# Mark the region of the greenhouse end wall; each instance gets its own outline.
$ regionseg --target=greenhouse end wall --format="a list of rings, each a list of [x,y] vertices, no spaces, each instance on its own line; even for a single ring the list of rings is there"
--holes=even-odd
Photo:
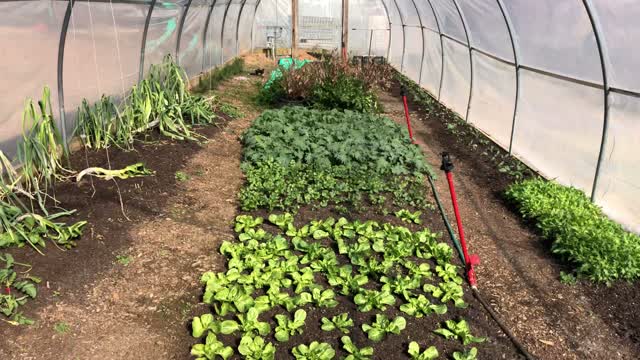
[[[636,68],[640,60],[640,28],[635,21],[640,15],[640,2],[629,0],[610,1],[604,0],[561,1],[551,0],[350,0],[348,44],[351,55],[385,56],[390,63],[500,145],[545,176],[582,189],[613,218],[636,232],[640,232],[640,160],[634,147],[640,140],[640,73]],[[269,45],[284,49],[291,46],[291,0],[126,0],[44,1],[0,1],[3,35],[0,45],[7,49],[0,66],[4,80],[0,86],[3,96],[0,100],[0,149],[11,157],[22,132],[21,114],[26,98],[39,99],[43,86],[50,86],[54,113],[67,138],[72,134],[77,107],[83,98],[95,102],[103,93],[121,99],[132,85],[141,79],[151,64],[160,62],[167,53],[175,57],[192,78],[243,53]],[[341,0],[299,0],[299,43],[301,47],[333,49],[341,47]]]

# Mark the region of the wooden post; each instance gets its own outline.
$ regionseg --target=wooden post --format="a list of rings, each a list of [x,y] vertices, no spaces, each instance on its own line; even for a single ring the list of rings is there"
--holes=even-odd
[[[348,54],[348,43],[349,21],[349,0],[342,0],[342,34],[341,43],[343,60],[347,62]]]
[[[291,0],[292,8],[292,27],[291,38],[292,36],[291,43],[291,58],[295,57],[297,54],[297,49],[298,45],[297,41],[298,35],[298,0]]]

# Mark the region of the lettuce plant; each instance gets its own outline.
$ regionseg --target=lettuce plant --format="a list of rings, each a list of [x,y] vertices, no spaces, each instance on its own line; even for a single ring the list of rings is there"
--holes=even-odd
[[[398,334],[405,329],[406,325],[406,321],[402,316],[397,317],[393,320],[390,320],[386,315],[380,314],[376,314],[376,321],[370,325],[368,324],[362,324],[362,330],[367,334],[369,339],[375,342],[381,341],[388,333],[393,334]]]
[[[453,320],[448,320],[444,323],[446,328],[440,328],[434,331],[434,333],[438,334],[448,339],[457,339],[461,341],[465,346],[471,343],[479,343],[484,342],[487,338],[477,337],[472,335],[467,322],[465,320],[461,320],[457,322]]]
[[[477,358],[477,348],[474,347],[470,349],[471,350],[460,352],[454,352],[453,355],[453,359],[456,360],[476,360]]]
[[[243,355],[244,359],[251,360],[275,360],[275,352],[276,350],[272,343],[265,342],[263,338],[259,336],[252,337],[252,335],[247,334],[242,337],[240,343],[238,347],[238,352]]]
[[[204,344],[197,344],[192,347],[191,351],[191,355],[196,356],[196,360],[214,360],[219,357],[225,360],[231,357],[234,353],[233,349],[229,346],[225,346],[222,342],[218,340],[216,335],[212,332],[209,332],[207,336]]]
[[[425,284],[423,288],[425,292],[429,293],[436,298],[440,299],[441,302],[445,303],[449,301],[453,301],[455,306],[459,308],[464,308],[467,306],[463,298],[464,293],[462,286],[452,281],[447,282],[443,282],[439,283],[437,287],[431,284]]]
[[[429,300],[425,296],[421,294],[416,298],[408,298],[407,300],[408,302],[400,306],[400,310],[405,313],[411,316],[418,318],[434,313],[441,315],[447,312],[447,308],[446,305],[441,305],[431,304]]]
[[[330,319],[323,317],[321,320],[322,323],[321,328],[324,331],[329,331],[338,330],[345,334],[348,334],[350,330],[348,329],[354,326],[353,320],[349,318],[347,313],[344,313],[334,316]]]
[[[455,282],[457,284],[462,284],[463,280],[458,274],[458,266],[448,263],[444,263],[446,264],[436,266],[435,270],[437,274],[442,280],[446,282],[451,281]]]
[[[247,230],[255,228],[263,223],[264,219],[260,217],[255,217],[248,215],[238,215],[235,220],[235,224],[234,229],[236,233],[241,233]]]
[[[379,279],[384,284],[382,288],[383,290],[387,290],[395,294],[403,296],[407,301],[411,296],[411,290],[414,290],[420,288],[422,276],[418,275],[414,275],[413,277],[405,276],[391,277],[383,276]]]
[[[412,360],[434,360],[438,358],[439,354],[437,349],[435,346],[431,346],[426,349],[421,353],[418,343],[414,341],[409,343],[408,352]]]
[[[293,348],[292,352],[296,360],[332,360],[335,356],[335,351],[330,344],[326,343],[321,343],[314,341],[308,345],[304,344],[301,344]]]
[[[327,279],[330,285],[334,287],[339,287],[341,295],[349,295],[358,292],[364,285],[368,283],[368,276],[360,274],[353,275],[352,269],[352,265],[345,265],[339,268],[338,268],[337,272],[329,273],[327,275]]]
[[[417,211],[413,213],[405,209],[398,210],[400,211],[395,212],[395,216],[401,219],[402,221],[410,223],[421,224],[422,222],[420,218],[421,214],[422,216],[422,211]]]
[[[364,312],[370,311],[374,309],[386,310],[387,306],[393,306],[395,303],[395,298],[388,289],[382,289],[381,291],[362,289],[354,298],[354,301],[357,306],[359,311]]]
[[[345,360],[370,360],[373,355],[373,348],[371,347],[357,348],[356,346],[348,336],[344,336],[340,339],[343,344],[343,349],[349,353],[349,355],[343,359]]]
[[[300,309],[296,311],[292,320],[286,315],[279,314],[275,316],[278,325],[275,329],[275,337],[277,341],[283,342],[288,341],[290,337],[296,334],[302,334],[307,314],[305,310]]]
[[[335,292],[331,289],[327,289],[323,290],[317,287],[316,287],[311,290],[311,296],[314,303],[319,307],[323,307],[330,308],[334,307],[338,305],[338,303],[335,299]]]

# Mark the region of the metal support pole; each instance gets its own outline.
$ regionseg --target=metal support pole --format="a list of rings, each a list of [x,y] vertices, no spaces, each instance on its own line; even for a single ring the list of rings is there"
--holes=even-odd
[[[176,48],[176,62],[179,66],[180,64],[180,53],[181,39],[185,21],[187,14],[192,2],[192,0],[188,0],[184,9],[179,23],[177,35]]]
[[[144,77],[144,67],[146,48],[148,30],[153,11],[157,0],[152,0],[146,17],[142,36],[141,47],[140,59],[139,66],[139,77],[138,82],[142,81]]]
[[[205,22],[205,26],[203,32],[203,40],[202,44],[203,48],[202,65],[202,71],[205,71],[209,69],[206,66],[207,44],[207,35],[209,27],[209,25],[212,13],[217,0],[213,0],[213,1],[209,8]]]
[[[348,51],[349,47],[348,44],[349,22],[349,0],[342,0],[342,26],[341,47],[343,55],[343,59],[345,62],[348,58]]]
[[[239,36],[240,29],[239,29],[241,17],[247,0],[243,0],[243,1],[240,8],[236,24],[236,56],[240,56]]]
[[[456,8],[462,23],[466,38],[467,42],[467,46],[469,51],[470,71],[470,86],[469,93],[468,104],[465,117],[465,121],[468,121],[468,118],[472,99],[473,89],[473,83],[474,85],[473,78],[474,77],[473,70],[474,70],[473,66],[472,45],[471,46],[468,30],[464,16],[456,0],[452,0]]]
[[[591,0],[583,0],[583,3],[592,26],[595,37],[599,55],[603,80],[604,90],[604,112],[603,129],[599,153],[594,178],[591,195],[591,201],[595,202],[597,187],[600,173],[605,154],[609,124],[609,90],[608,75],[605,60],[607,57],[605,53],[607,50],[602,42],[602,33],[599,22],[598,22],[592,9]]]
[[[292,10],[292,22],[291,45],[291,56],[293,57],[297,53],[298,41],[297,43],[298,33],[298,0],[291,0]]]
[[[371,29],[370,32],[369,47],[368,52],[368,56],[371,57],[371,53],[373,37],[373,31],[375,30]]]
[[[72,13],[74,1],[70,0],[66,9],[61,29],[59,43],[57,65],[57,81],[58,101],[60,116],[63,145],[65,152],[68,151],[65,111],[64,100],[64,83],[63,85],[64,78],[63,74],[64,66],[64,53],[68,28]]]
[[[427,4],[428,3],[433,13],[439,35],[439,37],[441,48],[441,71],[437,97],[438,101],[440,100],[443,81],[444,75],[444,54],[443,37],[443,33],[439,21],[438,17],[432,4],[430,0],[427,0]]]
[[[513,52],[515,68],[516,82],[516,90],[514,108],[512,121],[512,125],[510,137],[509,148],[509,155],[512,155],[513,141],[515,131],[515,127],[519,102],[520,88],[520,75],[519,68],[520,70],[519,57],[520,59],[519,51],[514,34],[514,27],[509,16],[507,15],[506,8],[502,0],[496,0],[505,21],[510,38]]]
[[[415,2],[415,0],[412,0],[412,4],[413,4],[416,11],[417,16],[418,16],[421,34],[422,42],[421,46],[422,48],[421,60],[420,65],[420,70],[418,80],[418,85],[421,85],[423,66],[424,62],[425,50],[424,43],[425,45],[424,29],[425,27],[421,19],[420,13],[417,6]]]
[[[255,6],[252,23],[251,30],[251,53],[255,52],[254,51],[254,32],[255,22],[258,6],[260,5],[261,1],[262,0],[258,0]]]
[[[229,0],[225,9],[224,16],[223,14],[221,33],[220,40],[221,52],[220,56],[221,64],[224,64],[224,40],[225,28],[226,20],[229,8],[231,4],[232,0]]]

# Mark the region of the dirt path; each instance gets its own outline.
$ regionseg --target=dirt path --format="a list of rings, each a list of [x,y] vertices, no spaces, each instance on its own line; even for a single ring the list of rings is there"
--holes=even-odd
[[[439,174],[440,153],[445,150],[452,153],[456,167],[454,174],[461,211],[471,251],[479,254],[482,262],[477,271],[480,290],[516,335],[534,355],[542,359],[635,359],[640,358],[628,340],[620,338],[604,319],[596,315],[587,295],[580,288],[563,285],[558,280],[559,266],[553,259],[546,244],[534,234],[504,205],[494,187],[487,184],[496,173],[480,167],[477,162],[479,157],[453,143],[450,137],[444,136],[444,126],[413,108],[411,114],[414,133],[430,164]],[[387,115],[404,125],[404,112],[400,98],[382,93],[382,99]],[[454,221],[446,179],[442,176],[435,182],[450,219]]]
[[[220,89],[224,99],[241,108],[244,116],[228,123],[223,130],[211,129],[204,131],[210,140],[202,146],[160,143],[144,145],[126,156],[143,159],[157,173],[154,178],[120,184],[130,222],[122,219],[116,192],[112,186],[99,188],[93,199],[85,194],[91,192],[87,183],[81,193],[80,215],[89,217],[90,225],[76,250],[62,255],[51,249],[48,256],[35,260],[34,269],[49,281],[49,289],[41,285],[41,296],[30,305],[36,309],[25,308],[27,315],[38,320],[35,326],[11,328],[0,324],[0,359],[189,359],[190,345],[195,342],[189,335],[188,324],[191,318],[203,310],[196,308],[201,292],[199,278],[204,271],[213,270],[223,262],[216,251],[222,241],[234,237],[230,226],[236,213],[236,194],[242,184],[243,176],[239,168],[241,147],[238,137],[257,114],[255,110],[239,102],[239,97]],[[233,80],[232,88],[239,93],[249,91],[253,84],[245,80]],[[65,198],[68,192],[78,192],[78,188],[62,186],[59,196]],[[64,261],[61,269],[46,270],[49,262]],[[189,181],[175,181],[176,170],[188,175]],[[112,154],[112,163],[120,163],[119,154]],[[111,209],[109,217],[101,207]],[[181,146],[191,149],[183,154]],[[39,266],[38,262],[48,262]]]

